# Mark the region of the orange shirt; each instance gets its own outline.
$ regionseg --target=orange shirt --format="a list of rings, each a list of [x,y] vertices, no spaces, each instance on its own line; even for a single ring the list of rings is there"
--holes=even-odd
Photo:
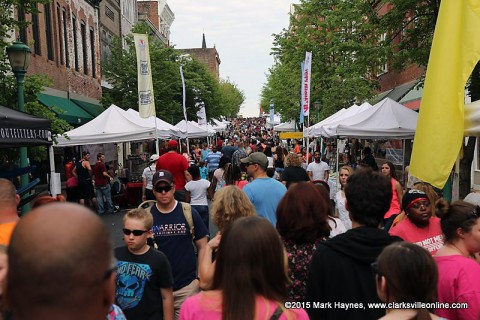
[[[18,221],[13,221],[15,222],[11,222],[0,224],[0,245],[4,245],[8,246],[10,242],[11,235]]]

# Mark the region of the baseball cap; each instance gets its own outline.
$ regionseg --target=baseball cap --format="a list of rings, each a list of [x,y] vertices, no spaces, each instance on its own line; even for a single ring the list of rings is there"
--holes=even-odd
[[[154,187],[160,182],[165,182],[169,184],[172,184],[174,181],[173,175],[168,171],[166,170],[159,170],[158,172],[157,170],[153,176],[152,181],[153,188]]]
[[[268,161],[268,160],[265,154],[261,152],[253,152],[247,157],[240,160],[242,164],[243,163],[253,163],[258,164],[263,167],[267,167]]]
[[[153,162],[158,160],[159,159],[159,155],[157,154],[152,154],[150,158],[150,161]]]
[[[415,189],[411,189],[403,196],[402,201],[402,209],[405,210],[412,204],[418,200],[420,199],[424,199],[429,200],[425,192]]]
[[[168,149],[174,149],[175,147],[175,150],[178,146],[178,142],[175,140],[170,140],[168,143]]]

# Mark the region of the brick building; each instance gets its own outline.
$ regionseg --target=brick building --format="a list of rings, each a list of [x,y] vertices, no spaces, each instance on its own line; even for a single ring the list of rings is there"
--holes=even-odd
[[[215,76],[218,81],[219,77],[219,66],[221,62],[219,55],[215,47],[211,48],[207,48],[205,37],[203,33],[202,43],[202,47],[198,48],[180,49],[182,51],[194,57],[200,62],[205,65],[210,72]]]
[[[40,102],[56,111],[59,117],[63,118],[73,125],[80,125],[92,119],[102,109],[98,103],[102,93],[101,83],[98,9],[98,0],[86,1],[82,0],[55,0],[48,3],[37,5],[38,13],[26,15],[21,9],[16,8],[17,19],[32,22],[27,27],[16,32],[14,36],[30,47],[32,51],[31,60],[27,75],[32,74],[45,74],[53,80],[52,88],[47,88],[39,97]]]
[[[165,0],[137,0],[138,18],[148,24],[152,30],[152,32],[159,40],[163,42],[165,46],[169,46],[170,42],[170,28],[175,18],[174,14]]]

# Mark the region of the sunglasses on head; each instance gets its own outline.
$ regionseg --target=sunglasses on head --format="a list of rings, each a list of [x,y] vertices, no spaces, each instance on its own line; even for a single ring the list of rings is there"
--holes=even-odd
[[[124,228],[122,230],[124,234],[125,235],[130,236],[128,235],[133,234],[135,236],[140,236],[147,232],[149,230],[132,230]]]
[[[156,192],[161,193],[165,191],[166,192],[167,192],[171,191],[173,187],[170,185],[166,186],[156,186],[154,189]]]

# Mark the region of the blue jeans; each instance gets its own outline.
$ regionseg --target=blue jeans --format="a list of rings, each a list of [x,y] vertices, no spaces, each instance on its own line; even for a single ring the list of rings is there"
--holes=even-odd
[[[209,209],[208,205],[192,205],[192,209],[193,207],[199,214],[207,229],[208,232],[209,230]]]
[[[100,214],[104,214],[105,212],[104,203],[104,199],[107,204],[107,208],[109,213],[114,213],[113,201],[112,201],[110,184],[108,184],[104,186],[96,186],[96,195],[98,203],[98,213]]]

